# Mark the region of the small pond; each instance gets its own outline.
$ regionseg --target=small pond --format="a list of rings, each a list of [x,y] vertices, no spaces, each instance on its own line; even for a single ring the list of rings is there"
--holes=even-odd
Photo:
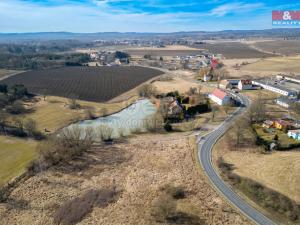
[[[74,126],[81,128],[84,131],[91,128],[95,130],[101,125],[105,125],[113,129],[112,137],[119,137],[121,133],[127,135],[134,131],[139,130],[144,130],[144,122],[146,118],[156,113],[156,108],[154,104],[150,100],[146,99],[142,99],[137,101],[133,104],[124,109],[117,113],[108,116],[102,117],[92,120],[85,120],[69,126],[66,128],[71,128]]]

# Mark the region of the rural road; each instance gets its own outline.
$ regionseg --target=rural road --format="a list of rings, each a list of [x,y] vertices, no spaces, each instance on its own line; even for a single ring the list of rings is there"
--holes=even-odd
[[[212,150],[214,145],[217,141],[227,130],[229,126],[236,116],[239,115],[245,111],[246,107],[241,107],[229,117],[220,125],[212,132],[203,137],[199,137],[198,144],[198,157],[201,164],[207,176],[215,188],[233,205],[238,209],[246,216],[251,220],[257,224],[262,225],[277,225],[275,223],[250,205],[231,189],[221,178],[215,169],[212,162]],[[250,104],[249,100],[245,97],[240,95],[239,97],[243,104],[246,106]]]

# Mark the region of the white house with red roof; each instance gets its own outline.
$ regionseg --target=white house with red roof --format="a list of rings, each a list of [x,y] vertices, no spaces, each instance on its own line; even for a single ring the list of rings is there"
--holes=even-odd
[[[227,105],[231,103],[231,97],[225,92],[220,89],[215,89],[210,95],[209,93],[209,98],[213,101],[219,105]]]

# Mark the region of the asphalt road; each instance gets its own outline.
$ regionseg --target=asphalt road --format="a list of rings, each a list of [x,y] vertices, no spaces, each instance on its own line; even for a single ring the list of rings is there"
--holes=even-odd
[[[217,141],[228,129],[230,124],[234,119],[238,115],[242,114],[246,110],[246,106],[250,104],[249,100],[245,97],[240,95],[239,97],[243,103],[245,107],[241,107],[234,113],[223,122],[217,129],[205,136],[199,138],[198,143],[198,157],[201,164],[206,174],[211,182],[218,191],[222,193],[222,195],[246,216],[251,220],[256,223],[260,225],[277,225],[272,220],[268,218],[250,205],[245,201],[228,186],[221,178],[215,170],[212,164],[212,149],[214,145]]]

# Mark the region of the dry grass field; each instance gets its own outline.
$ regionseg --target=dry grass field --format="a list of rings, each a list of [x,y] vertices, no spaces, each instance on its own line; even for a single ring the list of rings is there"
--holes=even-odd
[[[48,225],[53,224],[53,216],[59,207],[67,201],[75,198],[90,190],[98,190],[115,186],[120,194],[116,200],[103,207],[93,207],[90,212],[77,224],[166,224],[166,222],[157,222],[158,215],[152,213],[158,210],[162,216],[171,210],[184,214],[187,218],[193,218],[201,224],[199,219],[204,220],[205,224],[220,224],[237,225],[252,224],[240,215],[217,194],[207,182],[195,160],[194,141],[182,133],[174,134],[162,135],[146,134],[131,138],[124,143],[117,143],[113,145],[98,146],[89,151],[82,159],[78,159],[74,162],[70,162],[69,166],[53,168],[40,174],[30,178],[16,187],[10,195],[8,202],[0,204],[0,216],[2,225],[19,224],[43,224]],[[183,189],[184,196],[178,199],[167,198],[163,190],[166,184]],[[80,201],[76,207],[84,211],[84,205]],[[70,217],[72,212],[68,211],[65,216]],[[188,222],[180,224],[191,224]]]
[[[174,77],[172,80],[168,81],[157,81],[153,82],[153,84],[156,88],[158,92],[162,93],[166,93],[175,91],[179,91],[179,93],[186,93],[191,88],[198,88],[199,86],[200,85],[194,82],[190,81],[189,81],[179,77]]]
[[[123,49],[131,55],[137,57],[137,56],[142,57],[147,54],[149,54],[153,56],[158,56],[173,57],[177,56],[194,55],[200,54],[202,51],[202,49],[199,49],[186,46],[178,45],[168,45],[168,46],[161,48],[143,47],[135,48],[131,48]]]
[[[252,179],[274,190],[291,198],[300,203],[300,188],[299,184],[300,176],[300,163],[299,165],[300,157],[300,149],[295,149],[294,151],[278,152],[274,152],[270,154],[263,154],[258,151],[257,146],[250,147],[233,150],[228,149],[228,145],[226,135],[215,145],[214,150],[214,156],[216,160],[221,155],[225,161],[234,165],[234,172],[243,177]]]
[[[295,55],[300,54],[300,41],[298,40],[272,40],[274,41],[269,41],[259,42],[259,41],[253,44],[255,46],[261,49],[266,51],[271,52],[279,53],[285,55]]]
[[[285,57],[274,57],[262,59],[256,62],[241,67],[242,70],[257,72],[264,72],[269,73],[267,72],[275,73],[273,72],[290,73],[300,73],[300,56],[289,56]]]
[[[31,140],[16,138],[5,136],[0,136],[0,187],[15,177],[23,173],[26,167],[36,155],[36,142]]]

